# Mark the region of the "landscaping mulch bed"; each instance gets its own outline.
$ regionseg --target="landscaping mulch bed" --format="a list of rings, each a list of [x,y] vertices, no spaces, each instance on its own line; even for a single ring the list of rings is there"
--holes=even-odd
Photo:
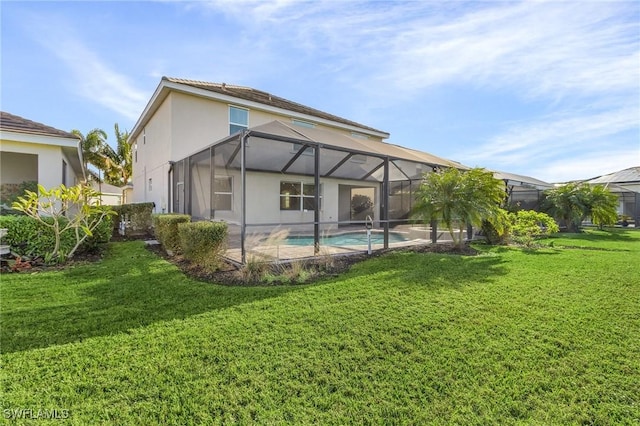
[[[179,255],[169,255],[159,244],[147,245],[147,249],[155,253],[180,268],[187,276],[202,281],[225,285],[244,286],[293,284],[305,284],[317,281],[324,278],[337,276],[348,271],[355,264],[371,258],[378,257],[391,252],[444,253],[465,255],[472,256],[477,254],[477,250],[466,244],[460,249],[449,243],[437,243],[374,251],[370,256],[363,252],[330,257],[308,258],[296,260],[278,262],[268,265],[265,269],[271,276],[271,280],[266,280],[262,277],[251,277],[242,271],[243,267],[225,260],[217,271],[211,272]],[[291,268],[300,267],[300,262],[306,273],[303,280],[299,280],[288,278]]]
[[[378,257],[391,252],[406,251],[422,253],[446,253],[466,255],[474,255],[478,252],[466,243],[461,249],[449,243],[437,243],[374,251],[371,255],[361,252],[351,254],[328,257],[309,258],[289,261],[276,262],[264,266],[260,275],[253,275],[247,274],[246,268],[225,260],[216,272],[211,272],[200,266],[191,262],[180,255],[170,255],[158,244],[148,244],[146,248],[161,257],[177,266],[187,276],[202,281],[225,285],[244,286],[293,284],[311,283],[327,277],[334,277],[346,272],[355,264],[374,257]],[[2,273],[16,272],[21,273],[34,273],[51,270],[61,270],[74,267],[78,265],[102,261],[104,254],[104,250],[99,249],[89,252],[77,253],[75,257],[61,265],[47,265],[40,259],[32,259],[16,264],[15,259],[3,259],[0,268]],[[154,236],[146,234],[123,236],[115,232],[110,242],[120,242],[140,240],[153,240]],[[303,270],[305,272],[297,276],[291,273],[294,268]],[[269,275],[269,279],[264,278],[265,273]]]

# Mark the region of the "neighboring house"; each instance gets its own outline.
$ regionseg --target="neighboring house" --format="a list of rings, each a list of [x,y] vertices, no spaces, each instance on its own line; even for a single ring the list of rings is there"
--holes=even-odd
[[[79,139],[71,133],[64,131],[5,112],[1,112],[0,121],[0,183],[3,200],[12,195],[26,182],[36,182],[48,188],[63,184],[71,186],[85,180],[82,156]]]
[[[114,206],[124,204],[123,199],[124,189],[104,182],[100,183],[96,181],[91,181],[90,185],[92,189],[93,189],[101,194],[97,197],[101,205],[109,205]]]
[[[591,185],[603,185],[612,192],[618,195],[619,201],[618,214],[631,218],[636,227],[640,226],[640,167],[633,167],[626,169],[584,181]]]
[[[505,182],[505,190],[508,204],[515,206],[519,209],[524,210],[539,210],[543,192],[548,189],[553,188],[553,184],[548,183],[532,177],[503,172],[496,171],[493,176]]]
[[[413,193],[424,173],[442,167],[467,168],[463,165],[433,155],[384,142],[388,133],[251,88],[163,77],[160,83],[132,131],[129,140],[133,145],[133,202],[155,202],[156,212],[176,212],[190,214],[196,219],[224,220],[230,224],[232,234],[239,235],[238,244],[243,249],[247,235],[269,231],[275,227],[287,229],[290,233],[312,235],[317,244],[320,232],[329,233],[352,225],[364,230],[364,221],[375,221],[375,227],[384,232],[384,246],[388,245],[388,228],[407,224],[413,201]]]

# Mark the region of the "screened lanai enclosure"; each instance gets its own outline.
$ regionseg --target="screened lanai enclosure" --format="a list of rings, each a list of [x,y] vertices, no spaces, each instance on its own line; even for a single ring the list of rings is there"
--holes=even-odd
[[[431,155],[382,142],[367,140],[325,129],[309,128],[275,121],[231,135],[172,165],[169,176],[173,212],[190,214],[194,220],[224,221],[229,225],[228,257],[242,264],[249,259],[280,260],[369,250],[369,243],[372,250],[431,241],[431,228],[410,221],[415,189],[420,185],[423,174],[439,167],[466,167]],[[441,233],[435,236],[446,238],[448,234]]]

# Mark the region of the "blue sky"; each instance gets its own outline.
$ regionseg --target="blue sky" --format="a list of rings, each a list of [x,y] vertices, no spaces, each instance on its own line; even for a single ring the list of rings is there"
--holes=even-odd
[[[531,176],[551,182],[588,178],[640,164],[640,2],[446,2],[266,1],[218,0],[191,2],[172,1],[118,2],[1,2],[1,110],[65,130],[78,129],[84,133],[96,127],[104,129],[113,143],[113,125],[131,129],[163,75],[249,86],[392,133],[389,142],[425,151],[466,164]]]

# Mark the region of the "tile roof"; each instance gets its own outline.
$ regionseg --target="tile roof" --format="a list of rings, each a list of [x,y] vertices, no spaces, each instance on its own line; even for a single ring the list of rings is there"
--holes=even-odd
[[[263,104],[269,106],[296,112],[364,129],[371,131],[388,135],[388,133],[350,120],[309,107],[253,88],[222,83],[215,83],[176,78],[168,77],[162,77],[164,81],[187,85],[191,87],[205,90]]]
[[[2,111],[0,113],[0,129],[7,131],[14,131],[14,132],[31,134],[67,138],[78,139],[78,137],[72,133],[57,129],[47,125],[30,120]]]

